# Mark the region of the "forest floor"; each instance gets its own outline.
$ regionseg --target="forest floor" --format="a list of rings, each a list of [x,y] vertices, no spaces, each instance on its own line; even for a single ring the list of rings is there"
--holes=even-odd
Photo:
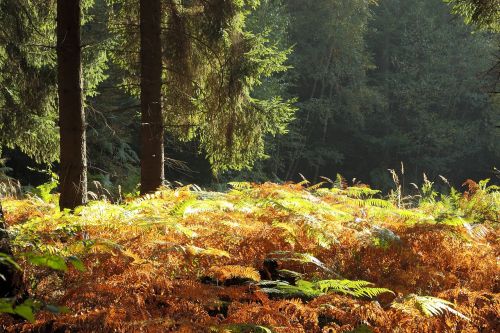
[[[404,198],[383,199],[377,192],[366,187],[322,186],[232,183],[233,189],[224,193],[203,191],[195,186],[163,190],[147,197],[126,199],[121,205],[99,200],[77,210],[74,215],[58,212],[55,197],[46,202],[37,198],[2,200],[14,247],[15,259],[24,271],[32,306],[38,308],[31,322],[0,314],[0,332],[327,332],[500,332],[499,216],[500,208],[500,193],[496,187],[470,181],[467,192],[440,196],[428,188],[413,208],[404,208]]]

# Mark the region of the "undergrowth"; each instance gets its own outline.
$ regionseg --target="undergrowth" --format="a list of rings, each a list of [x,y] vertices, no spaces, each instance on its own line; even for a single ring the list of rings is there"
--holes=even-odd
[[[25,305],[35,312],[30,322],[22,322],[8,315],[0,315],[0,328],[8,332],[75,331],[134,332],[400,332],[496,332],[500,330],[498,319],[500,310],[498,256],[500,192],[485,181],[478,183],[467,181],[465,194],[452,189],[448,195],[437,194],[428,181],[412,208],[396,195],[385,198],[377,191],[364,186],[348,187],[343,182],[327,185],[231,183],[232,190],[224,193],[204,191],[195,186],[161,190],[157,193],[115,204],[100,200],[80,208],[73,214],[58,211],[49,188],[40,188],[41,201],[35,194],[24,200],[2,199],[17,264],[23,269],[30,297]],[[54,304],[65,311],[55,311],[32,304]]]

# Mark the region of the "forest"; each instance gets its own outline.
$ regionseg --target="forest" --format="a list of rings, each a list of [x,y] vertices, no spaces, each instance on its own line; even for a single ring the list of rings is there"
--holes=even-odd
[[[500,105],[500,0],[0,0],[0,332],[164,332],[259,333],[500,332]]]

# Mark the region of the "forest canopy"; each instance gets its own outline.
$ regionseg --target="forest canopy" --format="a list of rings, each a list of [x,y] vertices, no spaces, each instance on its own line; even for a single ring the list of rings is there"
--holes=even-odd
[[[262,180],[299,180],[299,173],[309,179],[334,178],[338,173],[384,188],[392,183],[388,170],[406,166],[407,183],[420,181],[423,173],[433,178],[441,174],[457,185],[467,178],[489,178],[500,157],[498,139],[499,101],[496,93],[498,78],[498,8],[496,1],[407,1],[403,0],[353,1],[217,1],[209,1],[162,1],[162,98],[164,117],[167,179],[208,185],[233,179]],[[87,130],[89,177],[110,187],[123,186],[130,191],[139,180],[138,110],[139,84],[139,2],[129,0],[103,1],[82,2],[82,58]],[[2,147],[19,149],[39,163],[57,161],[58,155],[54,7],[51,2],[3,1],[2,6],[2,83]],[[11,166],[25,159],[15,150],[7,150]],[[19,175],[44,181],[43,175],[31,176],[29,170],[19,170]]]

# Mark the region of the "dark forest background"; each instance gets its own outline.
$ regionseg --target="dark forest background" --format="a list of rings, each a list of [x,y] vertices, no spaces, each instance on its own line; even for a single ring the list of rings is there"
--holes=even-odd
[[[451,14],[449,6],[438,0],[381,0],[376,4],[363,0],[266,0],[251,16],[247,23],[250,30],[266,34],[283,50],[289,49],[287,65],[289,69],[266,80],[254,93],[258,99],[278,95],[295,100],[296,112],[286,134],[266,137],[266,158],[262,158],[250,169],[222,172],[215,177],[196,140],[185,142],[177,140],[166,118],[166,180],[218,188],[230,180],[271,181],[302,180],[301,175],[313,182],[318,182],[323,177],[335,179],[337,174],[386,190],[394,184],[389,169],[396,169],[400,174],[404,165],[404,185],[422,182],[424,172],[432,180],[442,175],[458,188],[465,179],[495,178],[494,167],[500,165],[500,101],[497,84],[499,35],[486,32],[476,32],[459,17]],[[97,87],[97,94],[89,100],[87,108],[87,123],[89,182],[98,181],[102,186],[115,190],[120,184],[124,192],[134,191],[139,180],[139,102],[119,87],[123,69],[111,64],[107,70],[108,79]],[[2,152],[11,176],[20,180],[23,185],[37,185],[48,180],[47,166],[37,164],[18,150],[6,149]],[[104,11],[107,2],[98,0],[94,9],[96,18],[84,27],[84,34],[102,37],[106,23],[99,20],[100,10]]]

